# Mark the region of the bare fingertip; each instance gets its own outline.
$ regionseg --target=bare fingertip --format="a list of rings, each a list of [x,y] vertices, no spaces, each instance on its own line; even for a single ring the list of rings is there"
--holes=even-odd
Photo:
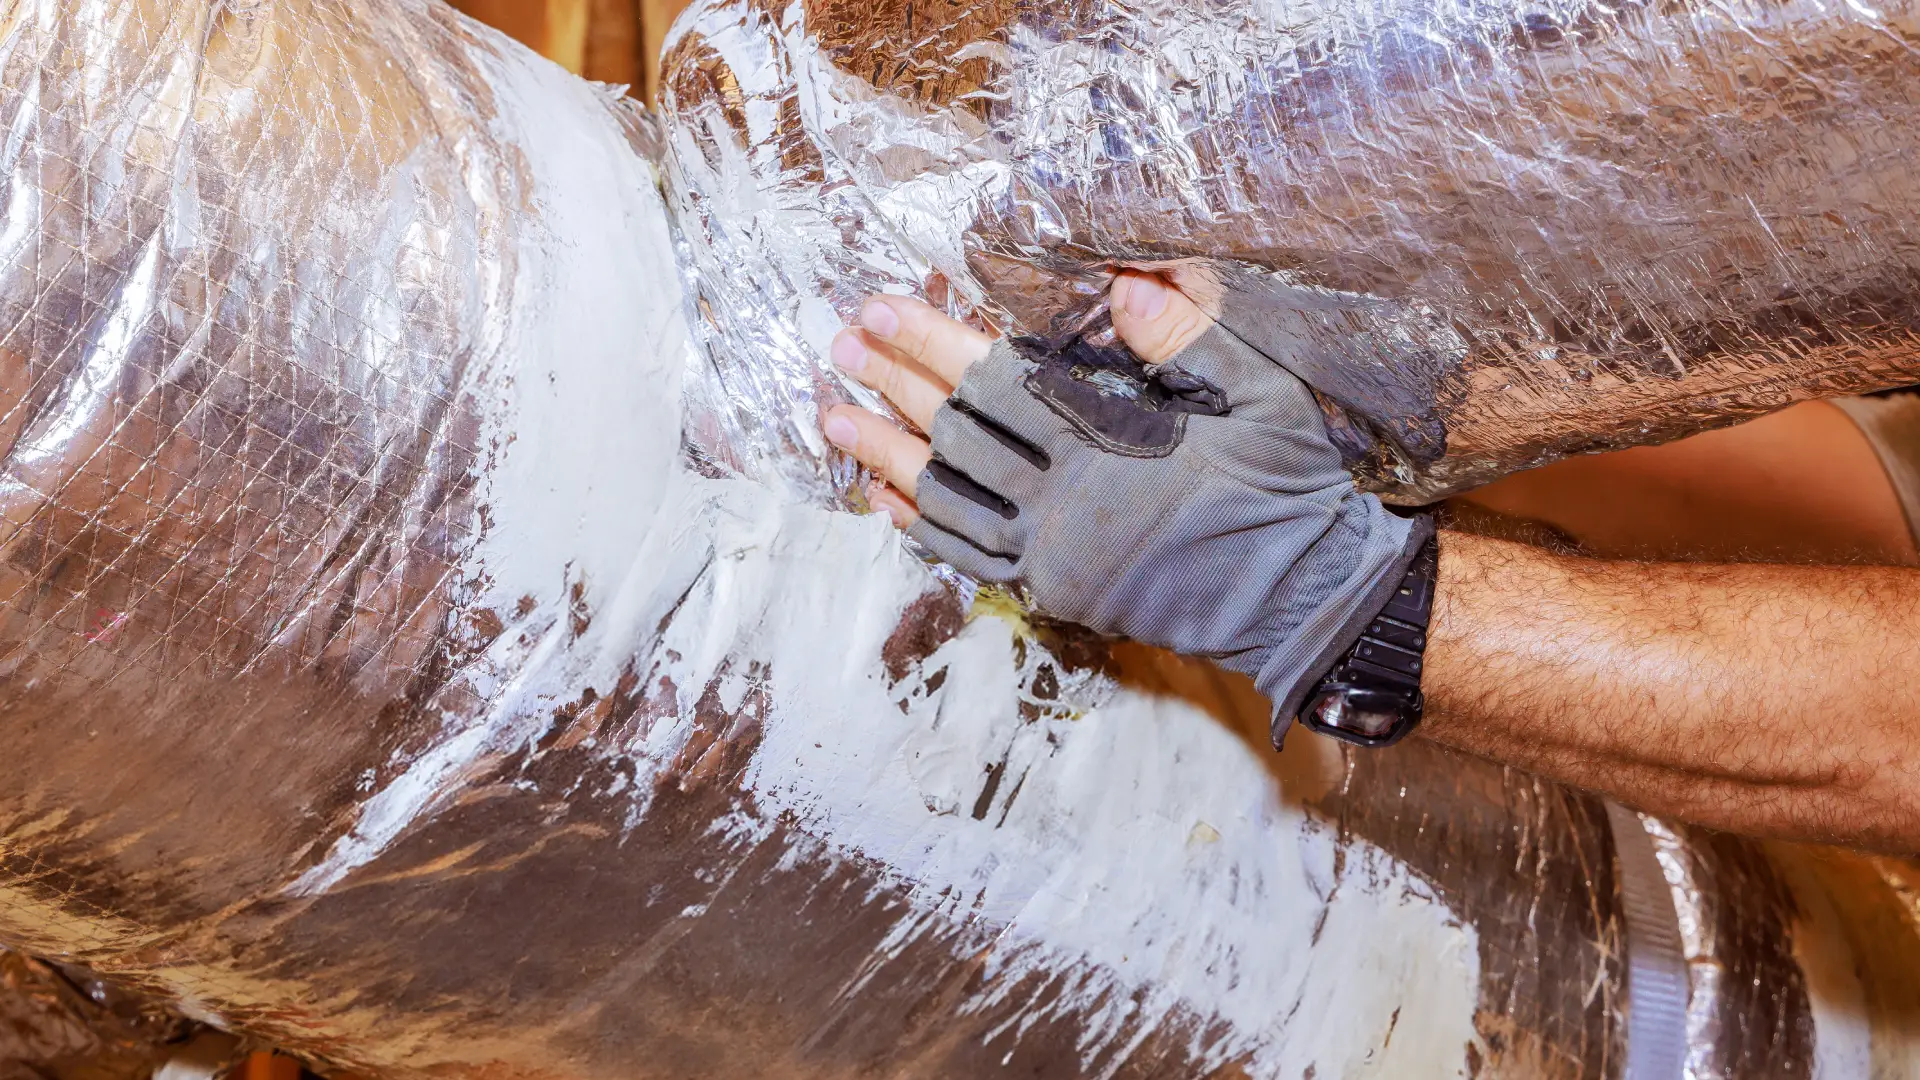
[[[865,489],[867,500],[874,513],[884,514],[895,528],[905,529],[911,525],[916,518],[913,508],[904,494],[882,479],[876,478],[869,481]]]
[[[1165,283],[1155,275],[1139,273],[1123,273],[1116,278],[1113,288],[1114,297],[1124,312],[1136,319],[1150,321],[1159,317],[1165,312],[1170,300],[1169,290]]]
[[[866,490],[867,500],[872,512],[886,516],[891,524],[897,528],[900,524],[900,514],[887,496],[888,488],[883,482],[877,480],[868,484]]]
[[[830,356],[836,366],[849,374],[858,375],[864,371],[868,362],[868,350],[857,334],[850,331],[843,331],[835,337],[830,350]]]
[[[859,316],[859,323],[865,329],[883,339],[891,339],[900,332],[900,320],[898,314],[891,305],[881,298],[876,297],[866,302]]]
[[[843,450],[851,452],[857,447],[859,439],[857,427],[852,420],[844,415],[834,413],[827,417],[824,424],[824,431],[829,441]]]

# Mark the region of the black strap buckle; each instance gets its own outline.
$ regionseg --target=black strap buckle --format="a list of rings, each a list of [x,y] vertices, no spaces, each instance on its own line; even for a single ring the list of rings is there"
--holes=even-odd
[[[1360,637],[1313,690],[1299,714],[1298,721],[1313,732],[1365,747],[1392,746],[1416,729],[1424,713],[1421,684],[1438,564],[1437,540],[1428,539],[1383,610],[1365,627]]]
[[[1374,748],[1390,746],[1400,741],[1416,729],[1423,715],[1424,698],[1416,689],[1410,697],[1401,691],[1330,682],[1322,684],[1300,713],[1299,720],[1309,731],[1365,747]]]

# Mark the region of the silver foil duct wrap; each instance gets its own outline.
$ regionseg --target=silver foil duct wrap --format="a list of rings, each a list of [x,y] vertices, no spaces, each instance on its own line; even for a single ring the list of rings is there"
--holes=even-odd
[[[1808,398],[1920,382],[1920,7],[1911,2],[1475,0],[950,3],[945,0],[708,0],[677,24],[663,83],[676,153],[676,208],[691,227],[708,334],[753,362],[710,377],[728,451],[783,469],[795,451],[821,452],[806,399],[862,395],[821,368],[825,334],[871,290],[912,291],[1000,329],[1052,337],[1096,329],[1104,285],[1116,265],[1176,268],[1229,326],[1315,387],[1359,477],[1397,502],[1420,502],[1570,453],[1665,440]]]
[[[744,14],[697,102],[677,66],[675,122],[665,127],[428,0],[17,0],[0,12],[0,942],[89,966],[214,1022],[339,1065],[396,1076],[579,1080],[711,1076],[1128,1078],[1353,1076],[1612,1077],[1622,1072],[1625,939],[1609,818],[1594,798],[1417,744],[1352,758],[1305,738],[1273,756],[1258,695],[1199,664],[1077,640],[945,586],[880,522],[816,505],[835,488],[811,431],[810,398],[838,391],[801,352],[868,286],[925,287],[823,208],[859,195],[849,184],[794,202],[781,181],[819,170],[795,102],[743,84],[791,62]],[[1675,878],[1728,971],[1785,973],[1760,1002],[1700,979],[1689,1008],[1712,1021],[1715,1060],[1810,1076],[1824,1046],[1894,1054],[1912,971],[1847,982],[1863,943],[1801,934],[1801,897],[1691,870]],[[1912,935],[1897,893],[1878,878],[1851,893],[1895,942]],[[950,56],[940,38],[897,52],[902,71]],[[988,312],[960,262],[947,299]]]
[[[233,1040],[220,1037],[223,1052],[197,1053],[188,1050],[200,1035],[198,1051],[214,1051],[200,1026],[125,992],[80,969],[64,968],[0,949],[0,1078],[7,1080],[148,1080],[172,1060],[192,1057],[208,1062],[203,1077],[232,1062]]]

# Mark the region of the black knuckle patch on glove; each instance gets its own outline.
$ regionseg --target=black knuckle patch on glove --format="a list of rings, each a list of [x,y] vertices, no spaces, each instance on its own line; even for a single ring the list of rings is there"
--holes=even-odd
[[[1037,365],[1023,380],[1028,392],[1067,421],[1078,434],[1102,450],[1129,457],[1163,457],[1172,452],[1183,438],[1187,415],[1226,415],[1225,393],[1200,377],[1176,368],[1150,368],[1126,349],[1098,346],[1078,338],[1055,350],[1034,339],[1016,339],[1014,346]]]
[[[1014,503],[987,488],[941,459],[937,457],[929,461],[926,470],[932,480],[948,490],[995,513],[1009,521],[1018,519],[1019,509]]]
[[[965,417],[997,442],[1038,470],[1045,472],[1051,468],[1051,459],[1044,449],[1028,442],[966,401],[956,396],[948,401],[948,407]]]

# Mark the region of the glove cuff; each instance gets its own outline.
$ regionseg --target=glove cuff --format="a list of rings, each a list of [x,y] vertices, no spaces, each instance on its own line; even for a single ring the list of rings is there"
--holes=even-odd
[[[1374,568],[1374,578],[1354,594],[1344,613],[1304,659],[1298,647],[1277,649],[1256,677],[1256,686],[1272,700],[1271,736],[1277,749],[1311,691],[1334,668],[1341,656],[1354,647],[1367,628],[1385,609],[1423,549],[1437,535],[1433,515],[1424,512],[1406,521],[1408,528],[1401,547],[1395,555]]]

